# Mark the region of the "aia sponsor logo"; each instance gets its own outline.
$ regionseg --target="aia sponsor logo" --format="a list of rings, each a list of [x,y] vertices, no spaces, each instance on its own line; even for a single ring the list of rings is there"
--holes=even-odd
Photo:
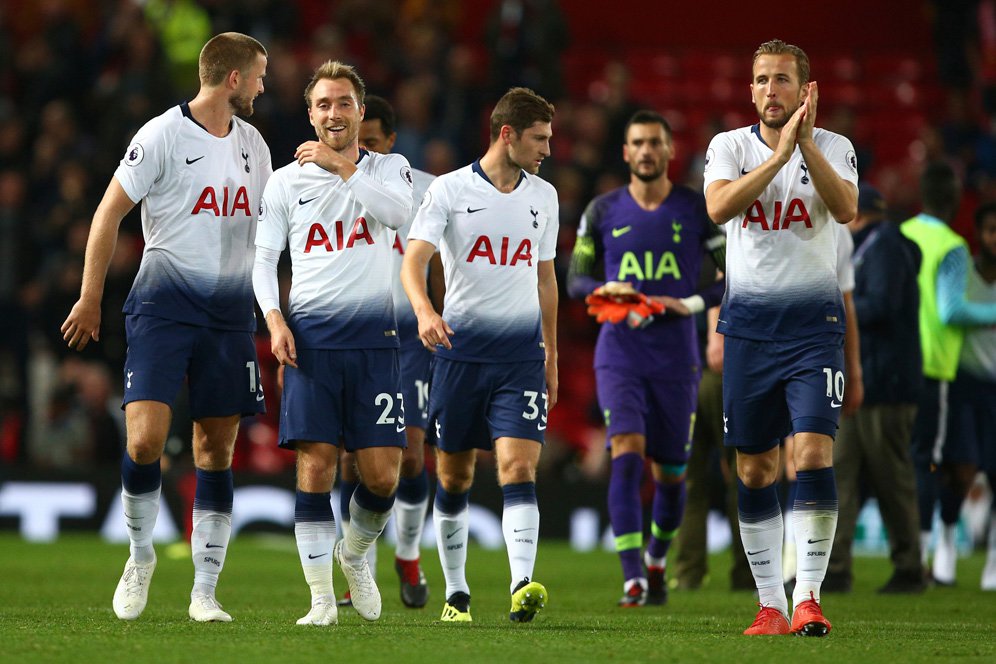
[[[204,188],[191,212],[192,216],[203,213],[210,213],[217,217],[233,217],[241,211],[246,217],[251,217],[251,210],[246,186],[241,186],[233,192],[229,186],[217,188],[209,186]]]
[[[502,236],[493,241],[488,235],[480,235],[474,242],[473,247],[466,258],[466,262],[472,263],[478,260],[486,261],[493,265],[514,266],[522,261],[528,266],[532,266],[531,242],[528,238],[521,240],[514,250],[510,252],[511,240],[508,236]],[[496,255],[494,246],[497,245],[499,250]]]
[[[329,252],[352,248],[356,243],[362,241],[369,245],[375,244],[364,217],[359,217],[354,222],[347,237],[345,233],[345,223],[340,219],[329,225],[328,230],[321,224],[316,222],[312,224],[308,232],[304,253],[309,254],[313,248]]]
[[[797,198],[790,200],[786,208],[783,201],[775,201],[774,209],[770,218],[759,200],[755,200],[748,210],[742,221],[742,227],[747,228],[749,223],[758,223],[762,231],[789,229],[790,225],[797,222],[804,224],[807,229],[813,227],[808,211],[803,201]]]

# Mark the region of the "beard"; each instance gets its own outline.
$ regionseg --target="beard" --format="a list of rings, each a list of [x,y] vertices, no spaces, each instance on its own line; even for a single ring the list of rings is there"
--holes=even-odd
[[[649,172],[639,170],[639,164],[634,166],[630,166],[631,175],[633,175],[643,182],[651,182],[660,178],[666,172],[666,166],[654,165],[654,168]]]
[[[248,118],[252,116],[254,111],[253,104],[254,96],[237,94],[239,93],[234,93],[229,100],[230,106],[234,109],[235,114],[243,118]]]
[[[788,122],[798,110],[798,106],[794,111],[785,113],[782,117],[776,120],[766,120],[763,111],[758,113],[760,122],[764,124],[767,127],[773,129],[779,129],[785,126]]]

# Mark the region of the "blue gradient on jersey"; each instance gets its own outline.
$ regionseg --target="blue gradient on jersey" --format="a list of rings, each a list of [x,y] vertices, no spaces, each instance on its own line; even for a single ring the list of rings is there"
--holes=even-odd
[[[143,258],[141,267],[123,308],[125,313],[149,315],[190,324],[223,329],[254,331],[256,327],[253,295],[250,273],[253,253],[247,249],[231,261],[230,271],[219,274],[215,280],[212,275],[184,274],[164,250],[148,250]]]
[[[296,345],[300,348],[345,350],[357,349],[399,348],[399,343],[393,305],[390,293],[384,293],[383,298],[358,300],[353,303],[336,303],[334,310],[311,309],[305,312],[291,311],[289,318],[289,325],[295,337]]]
[[[681,299],[695,294],[705,250],[704,245],[711,229],[702,194],[677,184],[657,210],[648,211],[638,206],[625,186],[594,199],[587,213],[592,227],[590,231],[602,251],[606,281],[630,281],[636,290],[647,295],[666,295]],[[663,380],[698,380],[700,361],[694,317],[661,317],[645,328],[634,331],[624,324],[603,323],[595,351],[595,367],[621,367],[644,375],[652,374]]]
[[[406,346],[414,345],[418,346],[422,345],[418,332],[418,323],[417,318],[410,306],[406,307],[401,307],[396,304],[395,307],[398,329],[398,334],[401,345]]]
[[[842,296],[834,281],[832,287],[822,292],[810,290],[782,291],[778,300],[773,300],[769,297],[752,297],[749,293],[732,294],[728,288],[722,304],[717,331],[727,335],[758,340],[782,340],[803,338],[828,333],[845,334],[846,324]],[[772,290],[778,289],[778,284],[772,284]]]
[[[440,347],[437,350],[439,356],[454,360],[488,363],[521,362],[545,359],[545,352],[542,345],[541,317],[538,311],[534,319],[510,320],[498,317],[476,317],[472,319],[458,317],[444,318],[456,334],[449,338],[452,345],[451,351]]]

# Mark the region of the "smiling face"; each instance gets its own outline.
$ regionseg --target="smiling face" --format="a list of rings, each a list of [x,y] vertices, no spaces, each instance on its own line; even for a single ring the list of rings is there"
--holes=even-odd
[[[319,140],[335,150],[341,152],[356,144],[364,109],[359,103],[357,93],[351,81],[344,78],[318,80],[311,92],[311,104],[308,110],[309,120],[315,130]]]
[[[800,80],[795,56],[787,54],[766,54],[758,57],[753,66],[753,79],[750,86],[752,98],[760,121],[770,128],[779,129],[785,125],[802,103],[802,84]]]
[[[263,79],[266,73],[267,57],[258,53],[252,66],[240,74],[238,86],[231,94],[229,98],[229,102],[236,115],[245,118],[251,117],[254,111],[253,104],[255,98],[264,91]]]
[[[530,174],[538,173],[542,160],[551,155],[550,146],[550,141],[552,137],[552,126],[550,122],[536,122],[519,134],[510,126],[503,127],[503,133],[507,128],[509,141],[507,154],[510,162]]]
[[[662,124],[655,123],[637,123],[631,124],[627,131],[626,141],[623,147],[623,159],[629,166],[631,174],[645,182],[650,182],[658,179],[666,174],[669,162],[673,155],[673,147],[670,137]]]

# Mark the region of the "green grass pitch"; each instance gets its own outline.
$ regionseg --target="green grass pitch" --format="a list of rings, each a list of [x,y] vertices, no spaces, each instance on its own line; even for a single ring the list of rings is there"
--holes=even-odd
[[[756,610],[751,593],[727,591],[728,556],[712,556],[713,580],[699,591],[672,592],[668,606],[621,610],[614,605],[621,592],[620,569],[613,553],[574,553],[562,542],[541,542],[535,578],[546,585],[551,596],[546,609],[530,625],[509,623],[508,567],[505,552],[470,547],[468,568],[474,622],[468,626],[437,623],[443,600],[442,579],[435,550],[423,550],[423,561],[431,592],[429,606],[422,610],[405,609],[400,602],[391,549],[381,546],[377,577],[384,597],[384,613],[377,623],[366,623],[350,608],[342,608],[338,627],[300,627],[293,623],[309,609],[309,598],[292,538],[247,535],[234,540],[217,595],[236,620],[230,624],[195,624],[185,615],[193,570],[188,556],[170,557],[165,546],[157,546],[159,561],[145,614],[133,624],[116,620],[111,609],[111,596],[127,554],[126,547],[106,544],[91,536],[65,536],[51,545],[28,544],[11,534],[0,535],[0,660],[7,662],[205,662],[314,662],[475,664],[479,662],[813,662],[996,662],[996,594],[977,589],[983,561],[981,553],[959,561],[959,586],[910,597],[878,596],[874,591],[891,573],[886,559],[858,558],[854,592],[824,596],[824,607],[835,628],[827,638],[742,637]],[[337,571],[336,588],[340,594],[346,585]]]

